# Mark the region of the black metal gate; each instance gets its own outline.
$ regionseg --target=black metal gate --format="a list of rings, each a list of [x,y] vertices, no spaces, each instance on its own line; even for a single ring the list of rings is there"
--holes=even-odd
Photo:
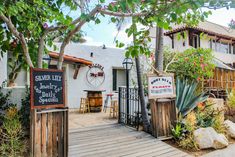
[[[137,88],[129,88],[129,104],[127,107],[127,91],[126,87],[119,87],[119,120],[118,118],[119,123],[133,127],[137,129],[137,130],[139,129],[139,125],[141,121],[141,115],[139,99],[138,90]]]

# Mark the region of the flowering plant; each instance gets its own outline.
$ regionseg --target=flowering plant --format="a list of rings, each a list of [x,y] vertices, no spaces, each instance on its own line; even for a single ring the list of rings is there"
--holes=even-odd
[[[176,76],[182,79],[188,78],[187,79],[191,81],[197,80],[195,81],[201,82],[205,79],[209,78],[213,76],[213,71],[215,67],[215,65],[213,63],[213,57],[212,52],[210,49],[206,49],[200,48],[196,49],[192,48],[193,49],[188,49],[185,51],[181,53],[176,53],[174,59],[174,60],[171,65],[170,64],[166,72],[171,72],[175,73]]]

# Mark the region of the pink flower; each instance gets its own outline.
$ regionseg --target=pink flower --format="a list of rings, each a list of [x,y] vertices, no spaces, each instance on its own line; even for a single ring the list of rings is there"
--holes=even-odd
[[[199,77],[198,76],[197,81],[200,81],[202,79]]]
[[[47,29],[48,28],[48,24],[46,23],[44,23],[43,26],[44,29]]]
[[[203,71],[205,67],[205,65],[204,64],[200,64],[200,65],[202,69]]]

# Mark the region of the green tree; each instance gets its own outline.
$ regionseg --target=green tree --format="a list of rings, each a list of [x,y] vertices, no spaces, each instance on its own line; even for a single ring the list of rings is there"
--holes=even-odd
[[[0,7],[0,48],[4,51],[9,51],[10,41],[16,40],[20,47],[20,51],[23,55],[26,63],[31,67],[37,66],[37,67],[42,68],[42,58],[44,53],[46,52],[45,45],[52,45],[52,41],[49,37],[51,33],[58,31],[64,31],[66,34],[60,47],[60,53],[58,63],[58,69],[62,69],[64,51],[69,42],[75,34],[81,30],[82,26],[88,22],[93,21],[98,25],[100,21],[97,15],[99,14],[103,16],[107,15],[112,16],[111,20],[114,22],[120,18],[131,17],[135,17],[136,22],[126,29],[128,36],[135,35],[135,44],[127,47],[127,56],[137,56],[141,54],[149,55],[150,53],[148,42],[151,40],[149,36],[149,30],[155,25],[161,28],[170,29],[170,24],[173,23],[179,24],[183,23],[191,25],[196,24],[201,20],[208,16],[209,12],[205,12],[200,9],[201,6],[209,7],[219,5],[209,0],[208,6],[206,6],[208,1],[200,0],[193,1],[191,0],[175,0],[171,1],[167,0],[117,0],[107,4],[104,0],[91,1],[89,0],[55,0],[1,0]],[[65,10],[74,11],[76,12],[77,17],[73,18],[67,14]],[[138,30],[137,25],[141,25],[145,27]],[[124,46],[124,44],[117,41],[118,46]],[[144,101],[141,104],[141,108],[145,107]],[[226,4],[222,3],[221,6]]]

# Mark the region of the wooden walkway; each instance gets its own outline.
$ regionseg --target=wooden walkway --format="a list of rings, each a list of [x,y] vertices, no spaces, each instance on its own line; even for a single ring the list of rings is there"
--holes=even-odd
[[[69,157],[125,157],[169,157],[185,157],[189,155],[157,139],[146,133],[141,131],[137,131],[134,129],[120,125],[116,124],[107,124],[105,125],[93,126],[82,128],[74,129],[70,129],[69,138]]]

